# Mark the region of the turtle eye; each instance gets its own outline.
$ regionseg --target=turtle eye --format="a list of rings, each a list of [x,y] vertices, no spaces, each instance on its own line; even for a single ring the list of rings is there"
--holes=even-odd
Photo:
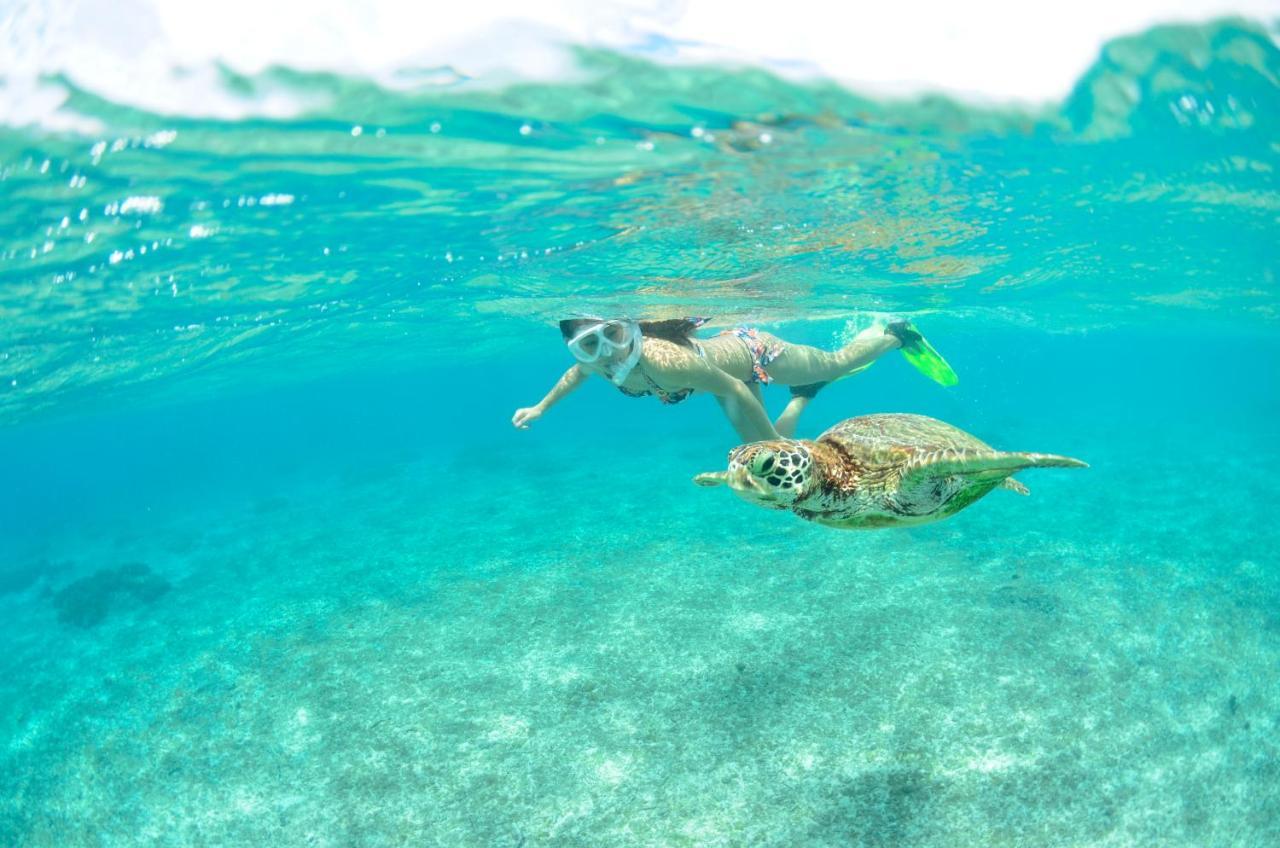
[[[752,473],[758,476],[763,476],[768,474],[774,468],[775,460],[773,453],[768,451],[763,451],[755,456],[751,462],[751,469]]]

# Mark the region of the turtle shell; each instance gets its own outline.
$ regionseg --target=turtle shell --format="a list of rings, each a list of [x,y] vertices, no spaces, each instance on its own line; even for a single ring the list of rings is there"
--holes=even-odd
[[[925,416],[910,414],[876,414],[847,419],[830,428],[819,437],[818,442],[834,442],[840,447],[857,454],[882,450],[912,454],[951,450],[992,452],[993,448],[970,434],[944,422]]]
[[[965,431],[927,416],[908,414],[877,414],[847,419],[824,432],[816,442],[829,450],[815,450],[815,462],[821,465],[821,483],[792,509],[801,517],[828,525],[853,529],[924,523],[950,516],[1000,486],[1025,493],[1026,488],[1008,479],[1011,474],[1028,467],[1080,467],[1085,463],[1057,455],[1000,452]]]

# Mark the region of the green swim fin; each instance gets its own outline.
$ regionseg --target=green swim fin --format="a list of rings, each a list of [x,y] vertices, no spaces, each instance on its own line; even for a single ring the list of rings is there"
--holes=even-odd
[[[941,385],[947,387],[956,385],[959,381],[958,375],[945,360],[910,322],[900,321],[889,324],[884,331],[898,338],[901,343],[900,351],[909,363],[924,375]]]

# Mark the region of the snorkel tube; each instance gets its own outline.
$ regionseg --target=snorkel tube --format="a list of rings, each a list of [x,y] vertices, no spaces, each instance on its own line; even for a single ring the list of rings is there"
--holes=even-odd
[[[617,386],[621,386],[638,363],[642,350],[642,333],[638,323],[631,320],[626,321],[629,333],[630,351],[622,362],[617,364],[607,376]]]

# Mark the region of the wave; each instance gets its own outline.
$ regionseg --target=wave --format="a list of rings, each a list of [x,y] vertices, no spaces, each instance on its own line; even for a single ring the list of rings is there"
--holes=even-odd
[[[153,115],[230,120],[257,118],[286,119],[337,113],[342,104],[316,78],[364,82],[384,91],[417,95],[498,90],[525,83],[593,85],[600,69],[581,59],[598,51],[657,65],[756,69],[797,84],[827,81],[887,101],[937,96],[985,111],[1018,107],[1027,112],[1067,98],[1072,122],[1102,129],[1123,120],[1136,88],[1127,83],[1153,66],[1202,65],[1206,48],[1218,64],[1266,65],[1275,45],[1264,26],[1245,23],[1164,27],[1149,35],[1106,42],[1103,37],[1143,29],[1156,21],[1153,11],[1138,4],[1130,11],[1078,9],[1056,22],[1053,37],[1026,37],[1002,3],[942,7],[922,20],[912,8],[888,8],[832,20],[829,11],[801,0],[775,19],[757,21],[722,2],[691,4],[651,0],[596,5],[570,0],[540,4],[535,14],[509,0],[486,0],[447,11],[385,0],[354,7],[337,0],[261,4],[240,0],[208,6],[158,0],[77,0],[70,3],[24,3],[0,13],[0,47],[9,58],[0,67],[0,123],[93,135],[108,132],[111,124],[85,107],[77,94]],[[1230,46],[1161,33],[1207,33],[1223,26],[1248,30],[1257,44]],[[1177,8],[1181,15],[1220,13],[1223,4],[1206,0]],[[1263,15],[1269,4],[1246,1],[1232,6]]]

